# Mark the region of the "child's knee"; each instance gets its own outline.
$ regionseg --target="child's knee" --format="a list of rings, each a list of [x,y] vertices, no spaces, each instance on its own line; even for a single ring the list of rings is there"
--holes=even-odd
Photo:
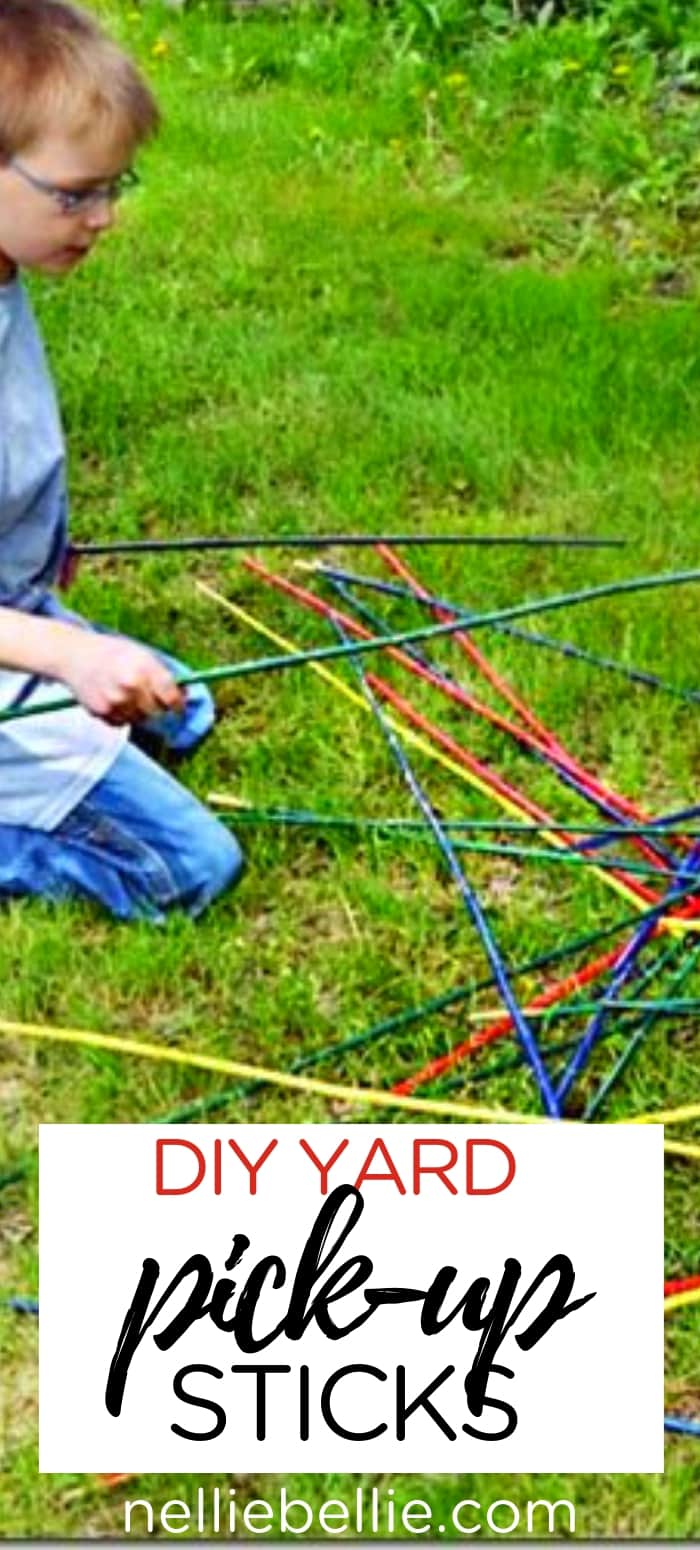
[[[240,880],[245,867],[245,859],[240,845],[235,835],[227,828],[219,823],[217,840],[215,848],[215,862],[212,871],[212,880],[216,895],[224,892],[237,885]]]
[[[200,831],[191,854],[188,879],[182,901],[192,914],[199,914],[217,898],[237,885],[245,868],[245,861],[242,850],[234,834],[216,819],[210,818]]]

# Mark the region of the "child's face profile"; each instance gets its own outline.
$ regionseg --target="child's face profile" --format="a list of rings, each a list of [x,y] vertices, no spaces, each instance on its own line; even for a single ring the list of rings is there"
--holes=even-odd
[[[83,260],[102,234],[114,224],[114,183],[125,170],[123,159],[83,135],[80,139],[51,132],[12,159],[0,164],[0,280],[5,256],[5,271],[22,266],[57,275],[71,270]]]

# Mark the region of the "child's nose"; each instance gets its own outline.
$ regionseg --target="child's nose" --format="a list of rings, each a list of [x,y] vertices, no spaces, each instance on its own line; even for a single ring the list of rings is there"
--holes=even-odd
[[[114,224],[116,216],[113,201],[107,197],[104,197],[90,207],[85,213],[86,224],[91,231],[96,232],[103,231],[111,228]]]

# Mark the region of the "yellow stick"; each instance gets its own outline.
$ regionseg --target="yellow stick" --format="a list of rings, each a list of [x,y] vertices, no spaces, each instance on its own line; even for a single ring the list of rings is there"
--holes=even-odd
[[[456,762],[426,739],[385,711],[385,718],[396,732],[407,742],[492,800],[513,816],[520,818],[527,815],[526,809],[511,799],[495,791],[475,774]],[[249,627],[275,644],[282,650],[294,655],[299,649],[298,645],[271,628],[241,606],[232,602],[206,583],[195,581],[197,590]],[[365,712],[371,715],[371,708],[360,694],[345,683],[341,677],[320,663],[306,664],[336,691]],[[648,907],[626,884],[607,870],[591,866],[589,871],[642,912]],[[683,934],[688,930],[700,931],[700,920],[682,921],[672,916],[661,918],[659,923],[662,928],[675,934]],[[543,831],[545,837],[555,849],[568,849],[566,842],[556,831]]]
[[[676,1309],[696,1304],[700,1302],[700,1289],[696,1289],[680,1293],[674,1294],[664,1299],[664,1314],[666,1315],[672,1312]]]
[[[646,1123],[673,1124],[687,1121],[700,1119],[700,1103],[695,1103],[672,1109],[649,1112],[635,1116],[631,1122],[639,1124]]]
[[[384,711],[385,719],[406,741],[454,775],[474,787],[487,797],[494,798],[494,793],[489,785],[432,744],[424,737],[397,721],[393,713]],[[265,624],[239,605],[233,603],[208,585],[196,580],[195,585],[198,590],[246,625],[278,646],[282,650],[293,653],[299,649],[293,642]],[[371,710],[364,698],[337,674],[320,663],[311,662],[307,665],[336,691],[357,707],[370,714]],[[499,794],[497,798],[498,803],[514,817],[522,818],[524,809]],[[561,838],[557,836],[557,844],[561,845]]]
[[[463,1104],[448,1100],[409,1097],[378,1089],[352,1087],[210,1055],[90,1031],[18,1023],[0,1018],[0,1033],[12,1038],[23,1038],[75,1045],[144,1058],[154,1061],[211,1071],[220,1074],[320,1096],[328,1099],[383,1108],[397,1108],[408,1112],[495,1123],[541,1123],[541,1116]]]
[[[388,1090],[349,1086],[188,1050],[181,1050],[137,1040],[90,1031],[22,1023],[0,1018],[0,1036],[67,1044],[197,1069],[323,1097],[332,1100],[378,1108],[394,1108],[409,1113],[496,1124],[577,1124],[581,1121],[551,1119],[545,1116],[459,1103],[455,1101],[404,1096]],[[678,1156],[700,1161],[700,1147],[665,1141],[664,1150]],[[656,1122],[657,1115],[641,1116],[643,1122]],[[638,1118],[614,1122],[625,1124],[639,1122]]]
[[[203,1070],[347,1103],[379,1108],[394,1108],[409,1113],[497,1124],[578,1124],[576,1120],[556,1120],[543,1116],[440,1099],[418,1098],[400,1095],[388,1090],[349,1086],[188,1050],[182,1050],[127,1038],[90,1031],[20,1023],[0,1018],[0,1032],[9,1038],[34,1039],[46,1042],[67,1044]],[[681,1156],[700,1157],[700,1148],[686,1147],[676,1143],[665,1143],[665,1149]]]
[[[664,1149],[667,1153],[691,1160],[700,1160],[700,1146],[689,1143],[687,1144],[673,1142],[666,1140],[664,1144]]]

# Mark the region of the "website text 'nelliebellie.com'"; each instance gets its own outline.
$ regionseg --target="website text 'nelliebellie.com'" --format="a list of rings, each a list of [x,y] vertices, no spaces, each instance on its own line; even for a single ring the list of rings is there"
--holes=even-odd
[[[198,1487],[190,1500],[175,1498],[159,1503],[141,1497],[124,1502],[124,1533],[140,1540],[153,1534],[240,1538],[269,1535],[274,1539],[284,1536],[383,1539],[423,1536],[430,1539],[440,1535],[473,1537],[482,1533],[502,1535],[529,1535],[540,1539],[550,1535],[574,1534],[576,1527],[575,1505],[567,1499],[515,1501],[501,1497],[485,1502],[467,1496],[434,1510],[428,1498],[420,1495],[397,1503],[393,1488],[358,1487],[344,1496],[313,1503],[283,1487],[266,1497],[244,1498],[238,1490]]]

